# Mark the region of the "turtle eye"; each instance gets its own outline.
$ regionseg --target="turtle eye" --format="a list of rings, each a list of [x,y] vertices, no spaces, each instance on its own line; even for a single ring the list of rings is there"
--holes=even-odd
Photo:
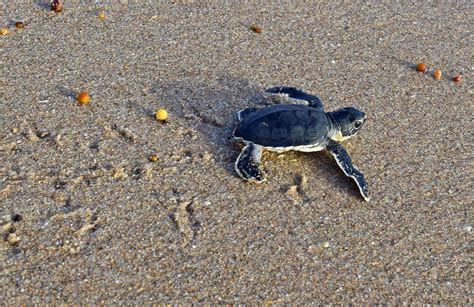
[[[362,126],[363,123],[364,122],[359,120],[355,122],[354,125],[355,128],[358,129]]]

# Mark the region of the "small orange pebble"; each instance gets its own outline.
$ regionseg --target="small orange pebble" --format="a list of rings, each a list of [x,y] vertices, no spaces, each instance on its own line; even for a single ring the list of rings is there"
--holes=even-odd
[[[3,35],[4,36],[9,34],[9,32],[8,28],[1,28],[0,31],[0,35]]]
[[[101,20],[105,20],[106,16],[104,12],[100,12],[98,15],[98,18]]]
[[[433,73],[434,78],[439,79],[441,79],[442,74],[441,70],[435,70]]]
[[[15,22],[15,27],[19,29],[21,29],[25,27],[24,23],[20,21],[16,21],[18,22]]]
[[[426,70],[426,65],[423,63],[418,63],[416,67],[416,70],[420,72],[425,72]]]
[[[168,113],[165,109],[159,109],[156,113],[155,115],[157,120],[160,121],[165,122],[167,121]]]
[[[77,100],[81,105],[85,105],[89,103],[90,101],[90,95],[86,92],[82,92],[77,96]]]
[[[149,159],[150,162],[156,162],[158,159],[157,155],[155,154],[151,155],[150,155],[148,159]]]
[[[453,79],[453,82],[457,83],[461,81],[462,77],[462,76],[461,74],[457,74]]]
[[[262,31],[262,28],[256,25],[252,25],[250,28],[252,31],[259,34],[262,33],[263,29]]]
[[[60,0],[53,0],[53,2],[51,4],[51,10],[58,13],[62,11],[62,4]]]

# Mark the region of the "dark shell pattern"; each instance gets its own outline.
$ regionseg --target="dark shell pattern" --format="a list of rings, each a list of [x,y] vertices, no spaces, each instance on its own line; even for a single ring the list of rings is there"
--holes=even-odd
[[[325,112],[303,105],[276,105],[258,110],[243,118],[234,132],[234,137],[239,138],[266,147],[289,147],[322,144],[326,139],[331,126],[329,119]]]

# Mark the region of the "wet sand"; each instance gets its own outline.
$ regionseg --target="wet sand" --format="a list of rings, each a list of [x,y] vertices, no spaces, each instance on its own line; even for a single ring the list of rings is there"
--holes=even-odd
[[[387,5],[253,4],[223,6],[198,4],[90,4],[68,1],[60,14],[51,13],[46,4],[3,2],[1,27],[8,27],[11,33],[0,37],[0,149],[1,287],[0,300],[9,305],[24,303],[194,303],[393,303],[472,304],[472,87],[472,28],[474,12],[472,4]],[[328,153],[265,153],[263,163],[268,182],[261,185],[246,183],[236,176],[233,164],[242,146],[230,139],[239,109],[270,104],[261,94],[266,88],[279,85],[297,86],[319,96],[328,112],[344,106],[357,106],[369,116],[361,132],[345,144],[356,165],[365,173],[371,189],[371,202],[364,202],[354,182],[345,176]],[[73,97],[85,89],[92,97],[89,105],[79,106]],[[168,109],[169,121],[163,125],[153,118],[158,108]],[[413,64],[424,61],[430,70],[424,74],[414,71]],[[433,68],[444,72],[441,81],[432,77]],[[17,19],[25,21],[25,29],[14,29]],[[460,84],[450,80],[458,73],[463,73]],[[251,24],[262,27],[261,34],[250,30]],[[158,156],[156,163],[147,160],[152,153]],[[103,10],[106,20],[96,17]]]

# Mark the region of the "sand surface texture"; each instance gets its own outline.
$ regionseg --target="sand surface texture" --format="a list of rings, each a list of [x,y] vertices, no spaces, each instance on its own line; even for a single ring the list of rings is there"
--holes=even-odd
[[[259,4],[229,5],[189,4],[150,4],[151,0],[107,5],[90,1],[67,1],[61,14],[51,13],[47,2],[1,1],[1,27],[9,27],[8,35],[0,36],[0,139],[1,252],[0,301],[8,304],[65,302],[138,304],[147,302],[208,303],[350,303],[403,302],[472,304],[472,145],[473,5],[467,1],[455,4],[395,5]],[[233,165],[242,145],[230,139],[239,109],[272,104],[261,95],[266,88],[279,85],[293,85],[320,96],[328,112],[344,106],[355,106],[367,113],[368,120],[360,133],[345,144],[356,165],[365,173],[371,189],[371,202],[364,202],[354,182],[345,176],[328,153],[264,153],[263,164],[268,181],[261,185],[246,183],[236,176]],[[169,122],[162,125],[153,116],[159,107],[169,110]],[[85,89],[92,96],[89,105],[79,105],[74,97]],[[425,62],[429,70],[424,74],[414,71],[413,64]],[[431,75],[435,68],[443,71],[440,81]],[[450,79],[460,72],[463,80],[457,84]],[[13,26],[19,19],[26,23],[22,30]],[[250,30],[251,25],[261,26],[261,34]],[[159,158],[154,163],[147,158],[154,153]],[[105,21],[96,17],[105,11]]]

